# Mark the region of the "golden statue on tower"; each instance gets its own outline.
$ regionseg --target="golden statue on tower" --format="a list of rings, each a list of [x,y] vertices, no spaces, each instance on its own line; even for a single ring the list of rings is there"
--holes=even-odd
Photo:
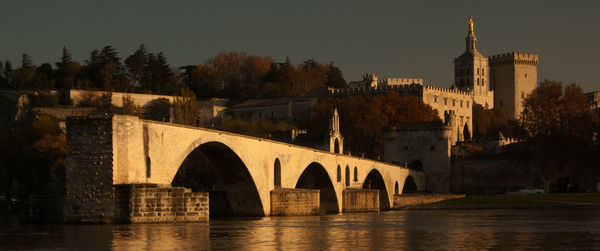
[[[468,29],[469,34],[474,34],[473,24],[473,20],[472,16],[468,18],[469,31]]]

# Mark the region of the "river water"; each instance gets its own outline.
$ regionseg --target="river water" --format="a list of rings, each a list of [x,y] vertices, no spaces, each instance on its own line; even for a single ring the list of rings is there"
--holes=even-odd
[[[551,249],[555,250],[576,249],[600,249],[600,210],[564,210],[450,210],[394,211],[375,213],[296,217],[231,218],[212,219],[207,223],[107,225],[29,225],[0,227],[0,249],[5,250],[151,250],[336,250],[431,249]]]

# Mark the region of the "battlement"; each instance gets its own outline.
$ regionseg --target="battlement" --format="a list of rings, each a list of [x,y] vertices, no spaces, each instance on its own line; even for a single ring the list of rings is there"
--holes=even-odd
[[[423,79],[421,78],[387,78],[383,79],[379,79],[378,82],[379,85],[386,85],[390,86],[401,85],[420,84],[421,86],[423,83]]]
[[[538,54],[534,53],[516,52],[509,52],[491,56],[488,57],[488,59],[490,66],[494,65],[505,64],[511,64],[526,65],[537,65],[538,61]]]
[[[456,94],[469,96],[473,96],[474,95],[473,92],[462,91],[457,89],[451,89],[434,86],[430,86],[426,85],[424,86],[424,90],[429,90],[441,92]]]
[[[365,94],[371,94],[371,95],[375,94],[384,93],[390,91],[406,92],[417,93],[421,93],[423,86],[418,84],[411,84],[409,85],[397,85],[378,87],[370,87],[350,88],[352,87],[344,88],[336,88],[328,89],[330,95],[335,96],[349,96]]]

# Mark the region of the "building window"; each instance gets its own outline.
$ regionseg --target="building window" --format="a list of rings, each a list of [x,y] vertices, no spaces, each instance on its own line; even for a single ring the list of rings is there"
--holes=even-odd
[[[358,180],[358,173],[357,168],[355,165],[354,172],[354,181],[357,182]]]
[[[466,103],[466,107],[469,108],[469,103],[471,102],[467,101]]]
[[[444,98],[444,105],[447,105],[447,98]]]
[[[460,104],[461,109],[463,106],[463,101],[461,99]]]
[[[437,96],[434,96],[434,103],[437,103]]]
[[[452,106],[455,106],[456,102],[456,101],[454,98],[452,101]]]
[[[477,83],[478,87],[480,84],[480,80],[481,79],[477,78]]]
[[[341,182],[341,168],[339,164],[337,167],[337,182]]]
[[[477,75],[479,75],[479,68],[477,68]]]
[[[484,76],[485,75],[484,70],[485,69],[481,69],[481,75]]]

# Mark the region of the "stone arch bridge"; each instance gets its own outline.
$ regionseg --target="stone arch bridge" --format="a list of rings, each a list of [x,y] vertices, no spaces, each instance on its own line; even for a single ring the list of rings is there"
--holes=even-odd
[[[114,187],[127,184],[188,185],[195,186],[201,190],[221,190],[226,194],[227,204],[236,215],[272,215],[272,193],[278,189],[319,189],[321,210],[337,213],[346,211],[343,195],[345,190],[370,188],[379,190],[379,202],[381,209],[390,209],[394,194],[400,194],[407,178],[414,181],[419,191],[425,187],[424,173],[400,166],[352,156],[318,150],[295,145],[221,131],[143,120],[132,116],[114,115],[102,118],[72,117],[67,119],[67,185],[68,215],[77,218],[110,216],[120,204],[113,199],[119,196]],[[194,171],[198,161],[212,163],[212,168]]]

